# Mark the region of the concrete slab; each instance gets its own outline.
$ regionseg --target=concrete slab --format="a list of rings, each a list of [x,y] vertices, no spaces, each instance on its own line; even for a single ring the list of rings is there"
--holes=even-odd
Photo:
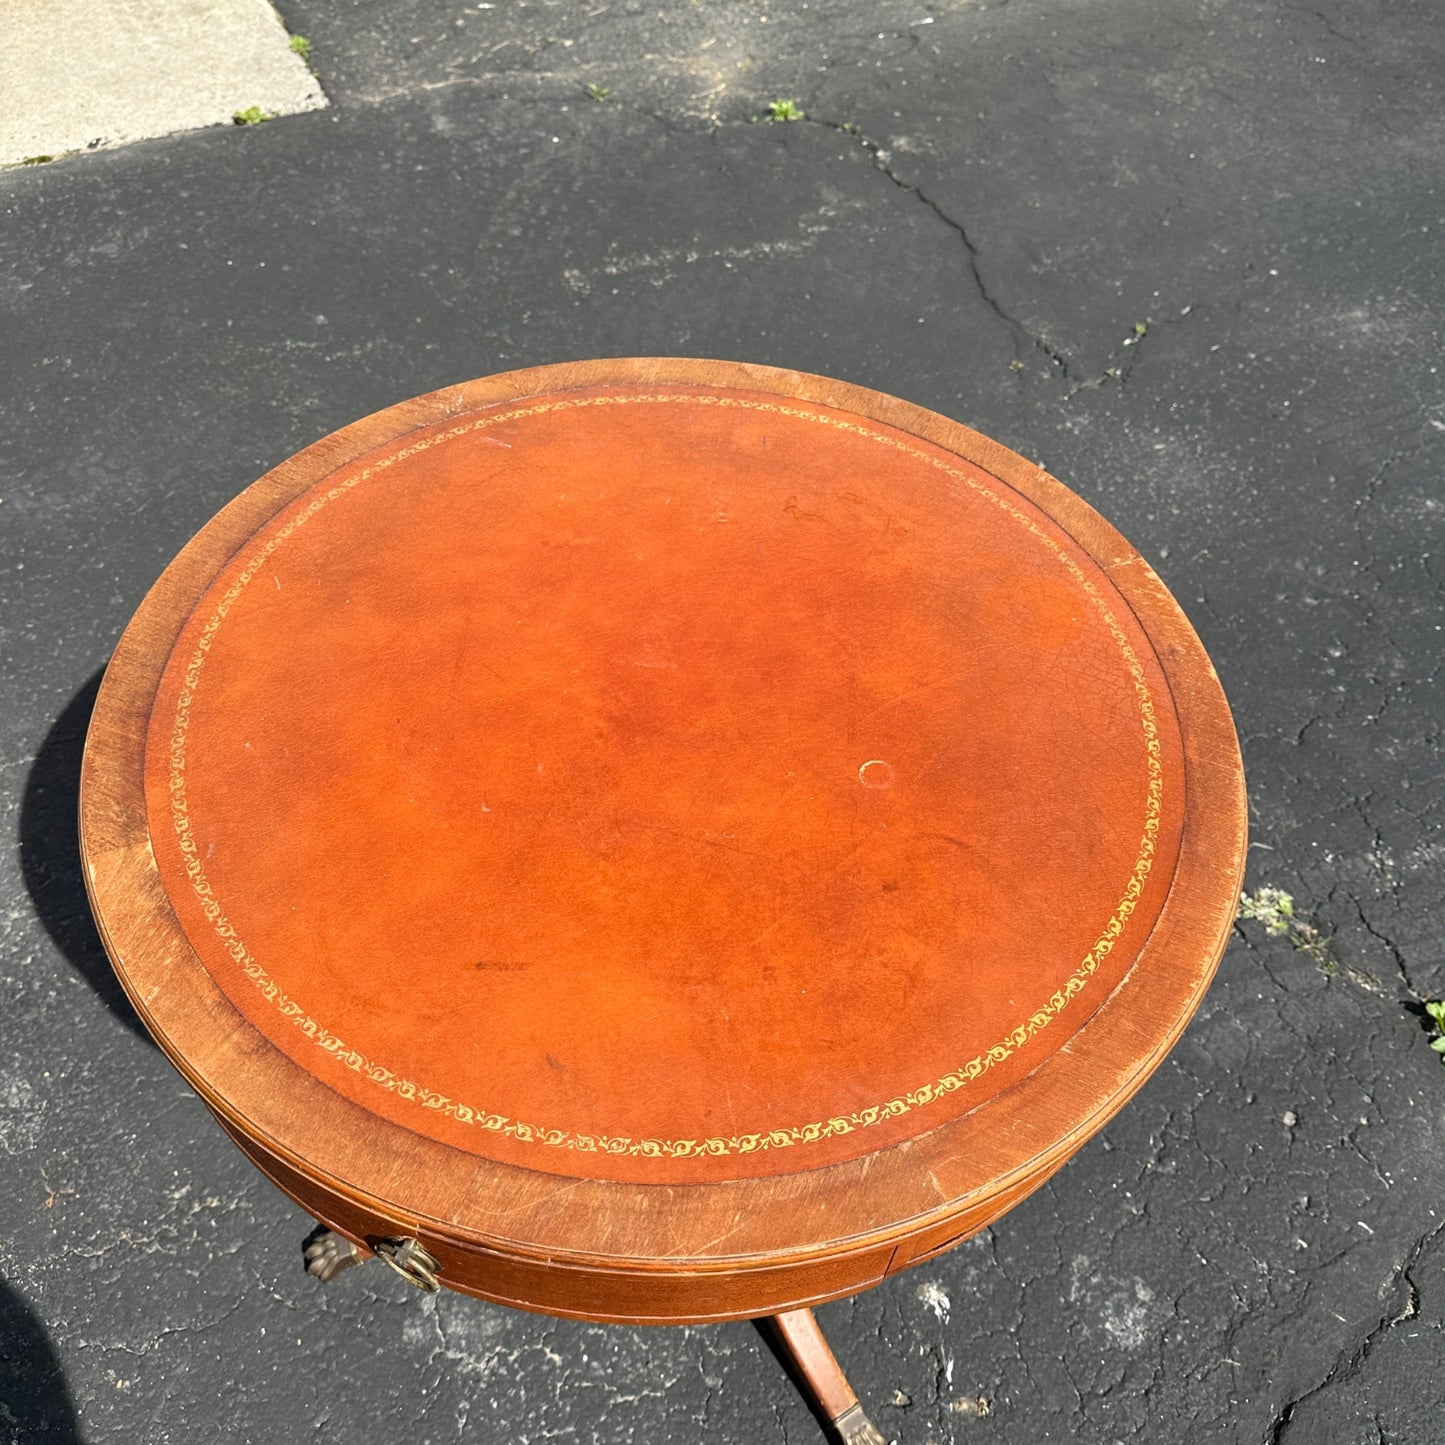
[[[0,0],[0,96],[0,165],[104,147],[230,121],[238,111],[257,110],[269,117],[325,107],[319,82],[296,52],[275,10],[264,0],[46,0]]]

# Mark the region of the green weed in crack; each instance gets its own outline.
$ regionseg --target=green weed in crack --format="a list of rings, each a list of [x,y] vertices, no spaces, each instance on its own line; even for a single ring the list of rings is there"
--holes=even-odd
[[[776,99],[768,103],[766,119],[771,122],[784,122],[799,121],[805,118],[804,113],[795,101],[788,99]]]
[[[1252,893],[1241,893],[1238,918],[1262,923],[1268,936],[1288,938],[1297,951],[1305,953],[1328,975],[1338,972],[1338,964],[1327,949],[1331,936],[1322,934],[1314,924],[1296,914],[1293,897],[1283,889],[1261,886]]]
[[[1442,1056],[1441,1061],[1445,1065],[1445,1000],[1431,1000],[1425,1002],[1423,1007],[1430,1020],[1431,1031],[1434,1035],[1430,1042],[1431,1049]]]

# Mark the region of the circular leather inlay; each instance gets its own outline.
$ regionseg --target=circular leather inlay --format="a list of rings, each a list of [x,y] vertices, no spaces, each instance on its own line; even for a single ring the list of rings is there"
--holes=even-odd
[[[217,577],[177,639],[153,711],[146,757],[146,802],[159,871],[184,932],[213,978],[255,1028],[329,1086],[377,1115],[466,1151],[534,1169],[603,1179],[679,1183],[787,1173],[856,1157],[939,1126],[1015,1082],[1075,1036],[1137,958],[1169,889],[1184,808],[1179,732],[1158,659],[1110,578],[1044,511],[972,462],[878,421],[762,392],[662,385],[582,389],[495,406],[414,433],[347,464],[273,516]]]

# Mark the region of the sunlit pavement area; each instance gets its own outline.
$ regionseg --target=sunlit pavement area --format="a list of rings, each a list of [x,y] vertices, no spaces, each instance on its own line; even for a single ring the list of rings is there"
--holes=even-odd
[[[1294,6],[1141,0],[608,6],[297,0],[281,8],[330,104],[301,113],[190,131],[0,171],[0,615],[4,676],[0,756],[10,828],[0,892],[0,1440],[10,1445],[578,1442],[817,1441],[819,1429],[751,1325],[646,1330],[559,1323],[447,1295],[423,1297],[377,1266],[320,1287],[300,1267],[308,1221],[245,1162],[139,1028],[111,979],[83,899],[74,828],[77,762],[94,684],[123,625],[167,560],[230,497],[297,448],[374,409],[466,377],[569,358],[653,354],[739,358],[824,373],[932,406],[1041,462],[1103,511],[1156,566],[1203,636],[1234,707],[1250,785],[1250,889],[1283,889],[1295,909],[1286,934],[1243,920],[1199,1017],[1148,1087],[1056,1179],[969,1245],[819,1316],[875,1419],[899,1442],[1429,1445],[1445,1401],[1445,1078],[1422,1005],[1445,991],[1440,760],[1445,413],[1441,352],[1445,33],[1430,3]]]

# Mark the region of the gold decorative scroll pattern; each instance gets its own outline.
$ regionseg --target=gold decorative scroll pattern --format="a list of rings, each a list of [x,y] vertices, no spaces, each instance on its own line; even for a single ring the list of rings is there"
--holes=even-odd
[[[543,1146],[589,1152],[673,1159],[740,1154],[803,1145],[864,1129],[921,1108],[956,1092],[1010,1057],[1051,1024],[1088,983],[1120,937],[1140,897],[1154,860],[1164,785],[1155,707],[1140,659],[1104,597],[1072,557],[1023,510],[941,458],[852,421],[791,406],[737,397],[662,392],[653,394],[617,394],[550,401],[479,417],[397,449],[316,496],[261,544],[213,608],[183,675],[169,747],[169,790],[172,819],[189,882],[218,939],[266,999],[288,1020],[336,1061],[397,1096],[471,1126]],[[399,1075],[345,1043],[282,990],[237,934],[208,881],[191,827],[186,789],[187,737],[193,704],[208,654],[230,610],[279,547],[331,503],[398,462],[462,436],[535,415],[583,407],[645,404],[731,407],[811,421],[862,437],[919,459],[986,498],[1045,547],[1079,586],[1119,649],[1135,690],[1148,773],[1145,813],[1137,858],[1119,901],[1092,946],[1063,984],[1005,1037],[951,1071],[884,1102],[816,1122],[710,1138],[645,1138],[582,1133],[520,1120],[482,1106],[455,1100]]]

